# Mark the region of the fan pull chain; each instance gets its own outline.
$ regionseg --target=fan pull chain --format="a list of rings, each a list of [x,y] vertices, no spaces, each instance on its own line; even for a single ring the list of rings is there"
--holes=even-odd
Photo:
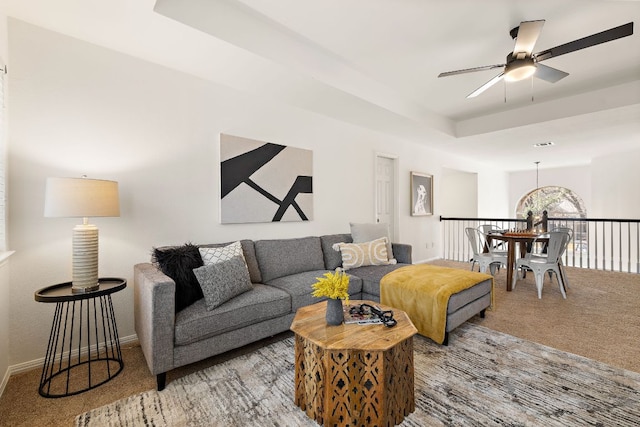
[[[506,80],[505,82],[503,78],[504,95],[504,102],[506,105],[507,101],[507,87]]]
[[[534,83],[533,74],[531,77],[531,102],[534,102]]]

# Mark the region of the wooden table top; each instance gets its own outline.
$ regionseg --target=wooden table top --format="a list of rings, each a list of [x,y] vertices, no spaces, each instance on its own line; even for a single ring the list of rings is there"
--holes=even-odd
[[[532,240],[538,238],[545,233],[536,234],[532,233],[506,233],[502,234],[492,233],[487,235],[489,238],[508,241],[509,240],[516,240],[520,239],[525,240]]]
[[[405,312],[372,301],[350,300],[349,305],[358,305],[364,303],[379,307],[384,310],[392,310],[397,323],[395,327],[387,327],[382,324],[343,324],[335,326],[327,325],[325,317],[327,303],[324,301],[298,309],[290,329],[295,333],[313,342],[322,348],[334,350],[361,350],[382,351],[387,350],[416,334],[417,330]]]

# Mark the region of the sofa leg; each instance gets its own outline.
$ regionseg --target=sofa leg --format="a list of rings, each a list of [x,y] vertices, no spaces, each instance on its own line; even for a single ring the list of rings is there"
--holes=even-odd
[[[166,372],[164,372],[157,375],[157,389],[158,391],[162,391],[165,387],[166,383]]]
[[[448,332],[445,332],[444,339],[442,345],[447,346],[448,346],[448,342],[449,334]]]
[[[485,313],[486,309],[484,309],[480,311],[480,316],[481,318],[485,318]]]

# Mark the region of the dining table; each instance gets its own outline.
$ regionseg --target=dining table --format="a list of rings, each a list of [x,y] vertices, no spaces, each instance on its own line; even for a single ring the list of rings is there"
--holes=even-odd
[[[536,238],[539,241],[545,241],[545,238],[540,238],[540,234],[530,232],[517,231],[513,232],[504,232],[500,233],[496,232],[490,232],[487,236],[487,244],[492,244],[493,239],[506,242],[507,246],[507,268],[506,291],[512,291],[512,282],[513,274],[516,262],[516,246],[519,246],[520,257],[524,257],[527,252],[527,244],[532,243]]]

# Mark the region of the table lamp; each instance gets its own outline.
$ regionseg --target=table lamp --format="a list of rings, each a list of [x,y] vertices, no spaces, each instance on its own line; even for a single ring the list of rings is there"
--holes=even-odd
[[[72,273],[72,293],[85,293],[99,289],[98,276],[98,229],[95,225],[89,224],[89,217],[111,217],[120,216],[119,206],[118,183],[113,181],[83,178],[47,178],[46,187],[44,217],[83,217],[83,223],[73,228]]]

